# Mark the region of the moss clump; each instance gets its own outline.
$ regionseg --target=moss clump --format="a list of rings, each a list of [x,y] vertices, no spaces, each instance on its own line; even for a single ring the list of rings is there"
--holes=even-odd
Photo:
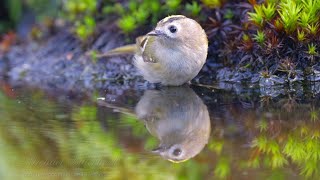
[[[75,22],[74,31],[80,39],[86,40],[95,30],[97,22],[98,22],[106,18],[116,17],[116,23],[123,33],[127,35],[131,34],[138,29],[150,29],[162,18],[171,14],[184,14],[192,17],[198,20],[205,19],[206,15],[203,11],[204,7],[211,8],[218,7],[223,4],[223,0],[207,0],[199,2],[197,1],[186,2],[181,0],[167,0],[163,1],[159,0],[150,0],[142,1],[130,0],[122,2],[114,1],[101,1],[97,3],[99,1],[83,0],[70,0],[68,1],[64,1],[63,5],[64,13],[64,17],[71,22]],[[232,16],[232,13],[228,14]]]
[[[141,35],[152,29],[159,20],[169,15],[176,14],[183,14],[196,20],[202,24],[206,31],[210,42],[209,53],[209,57],[215,61],[208,63],[216,63],[231,67],[237,70],[250,71],[256,73],[267,71],[271,75],[284,75],[293,78],[298,74],[307,76],[320,69],[319,59],[320,45],[320,0],[267,0],[263,1],[249,0],[239,0],[235,1],[219,0],[201,0],[197,1],[167,0],[126,0],[122,1],[110,0],[101,0],[97,1],[89,0],[74,0],[64,1],[60,0],[55,3],[56,11],[63,10],[60,17],[70,23],[73,32],[85,43],[89,41],[94,40],[97,30],[97,25],[102,23],[105,20],[112,20],[125,35],[133,41],[137,35]],[[39,0],[29,0],[30,7],[39,7],[36,4],[42,5]],[[46,14],[38,9],[48,9],[47,8],[32,8],[37,12]],[[51,0],[45,0],[45,2],[54,2]],[[285,70],[280,68],[285,67]]]
[[[73,30],[80,39],[84,40],[94,33],[94,32],[96,25],[95,12],[96,14],[97,1],[87,0],[72,0],[68,1],[63,1],[63,17],[71,22],[74,22],[74,28]]]
[[[271,27],[267,25],[273,25],[275,29],[279,31],[283,30],[287,35],[292,35],[299,30],[304,31],[310,35],[313,35],[319,31],[319,20],[320,0],[298,0],[300,1],[292,0],[283,0],[281,1],[275,0],[273,1],[267,1],[262,4],[254,4],[254,12],[248,12],[249,19],[261,29],[262,29]]]
[[[267,69],[275,75],[290,74],[291,78],[300,73],[300,75],[308,75],[313,72],[313,68],[317,68],[319,65],[318,61],[319,59],[319,47],[317,46],[320,42],[319,36],[320,34],[320,0],[269,0],[259,4],[254,1],[250,1],[251,4],[246,4],[246,8],[248,9],[252,8],[251,12],[249,11],[246,16],[248,20],[240,22],[242,29],[239,33],[245,32],[246,40],[241,43],[236,45],[238,47],[237,54],[241,59],[235,63],[240,67],[257,71],[261,71]],[[291,65],[288,71],[284,71],[280,67]],[[285,61],[286,65],[283,64]]]

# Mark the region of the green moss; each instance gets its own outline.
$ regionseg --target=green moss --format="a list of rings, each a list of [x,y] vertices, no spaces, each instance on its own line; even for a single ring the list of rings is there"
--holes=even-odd
[[[250,12],[248,13],[249,17],[249,19],[253,22],[258,26],[262,27],[264,23],[264,16],[262,6],[258,5],[254,6],[254,8],[255,12],[251,13]]]
[[[308,44],[308,54],[313,56],[318,54],[316,50],[316,48],[317,50],[316,45],[312,44]]]
[[[256,40],[259,44],[263,44],[265,41],[265,37],[266,39],[264,32],[262,31],[257,31],[257,33],[258,34],[254,35],[254,40]]]
[[[223,0],[201,0],[202,3],[206,6],[210,8],[214,8],[221,7],[223,3]]]
[[[303,41],[306,39],[306,35],[304,31],[302,30],[298,30],[297,33],[297,37],[298,41],[302,42]]]
[[[320,31],[319,25],[320,9],[320,0],[275,0],[271,1],[265,1],[261,4],[253,4],[253,12],[248,12],[247,16],[252,26],[249,26],[247,34],[255,40],[256,42],[251,50],[251,56],[256,56],[253,58],[258,58],[265,59],[259,63],[251,67],[259,67],[259,72],[263,69],[268,69],[276,66],[281,67],[282,61],[289,58],[291,63],[296,64],[290,71],[286,71],[290,77],[294,73],[296,69],[301,69],[303,72],[307,66],[309,67],[317,65],[317,61],[313,61],[318,58],[317,45],[319,42],[318,36]],[[274,74],[279,75],[284,74],[280,67],[274,70]],[[294,56],[295,53],[302,55],[298,57]],[[311,61],[305,62],[305,59],[311,59]]]
[[[320,21],[320,0],[278,0],[258,1],[254,0],[244,1],[209,0],[193,1],[171,0],[127,0],[121,1],[111,0],[107,1],[77,0],[60,1],[60,0],[53,4],[60,4],[63,11],[60,17],[71,24],[71,30],[84,42],[99,34],[96,29],[98,24],[107,19],[113,20],[118,27],[125,36],[126,39],[134,40],[137,35],[141,35],[154,27],[159,20],[169,15],[178,14],[182,14],[190,17],[199,22],[204,28],[208,34],[209,42],[216,42],[209,55],[218,56],[224,56],[225,61],[224,64],[234,67],[239,63],[244,63],[237,67],[241,67],[258,71],[279,65],[283,59],[287,58],[289,52],[302,55],[292,57],[292,61],[299,69],[302,64],[305,66],[313,66],[317,61],[309,61],[314,63],[310,64],[299,63],[301,60],[312,56],[318,60],[319,45]],[[43,0],[47,3],[40,3],[41,0],[29,0],[25,2],[31,6],[34,11],[41,13],[47,11],[47,7],[52,5],[51,0]],[[0,29],[6,29],[6,24],[0,23]],[[248,62],[248,60],[253,61],[253,59],[263,59],[258,61]],[[11,13],[18,17],[20,13]],[[272,72],[276,72],[278,70],[273,68]],[[18,1],[9,1],[14,4]],[[17,5],[14,9],[20,9]]]
[[[297,1],[293,0],[284,0],[282,1],[276,0],[274,1],[268,1],[263,4],[258,4],[254,6],[254,12],[248,12],[249,20],[250,20],[261,28],[265,28],[266,27],[264,23],[266,21],[273,22],[275,27],[280,27],[282,26],[287,34],[291,34],[301,28],[306,30],[309,29],[310,33],[316,34],[319,29],[318,24],[319,20],[320,2],[319,0],[301,0]]]
[[[267,3],[269,4],[264,4],[262,7],[263,12],[264,14],[264,18],[265,16],[266,20],[270,21],[274,16],[276,11],[276,5],[273,3]]]
[[[74,29],[74,31],[80,39],[85,40],[94,33],[96,26],[96,20],[94,15],[96,11],[96,5],[97,7],[96,1],[86,0],[71,0],[67,1],[63,1],[63,17],[70,21],[76,21]]]
[[[234,17],[234,14],[232,10],[231,9],[227,9],[225,15],[224,13],[224,18],[230,20]]]
[[[175,11],[176,10],[180,7],[182,0],[166,0],[165,6],[166,5],[169,9],[171,11]]]
[[[196,16],[199,15],[200,11],[201,13],[201,6],[195,1],[194,1],[190,4],[191,3],[186,4],[186,5],[185,9],[189,12],[190,12],[192,16]]]
[[[115,1],[104,1],[99,5],[94,1],[86,0],[82,1],[78,0],[71,0],[63,2],[64,11],[63,15],[67,20],[77,22],[74,31],[78,36],[79,38],[84,40],[91,36],[95,29],[95,25],[99,17],[103,19],[107,16],[116,16],[117,18],[116,22],[118,26],[122,31],[123,33],[128,35],[136,31],[138,28],[148,26],[153,27],[160,19],[173,14],[184,14],[193,17],[197,19],[201,17],[201,13],[204,8],[213,8],[220,7],[224,2],[220,0],[204,0],[201,5],[198,1],[187,2],[180,0],[167,0],[163,1],[157,0],[150,0],[142,1],[130,0],[119,3]],[[234,16],[231,10],[226,14],[226,18],[230,19]],[[97,14],[97,7],[101,6],[102,12]],[[90,23],[84,20],[90,18]]]
[[[300,11],[302,10],[302,6],[300,4],[296,4],[294,1],[288,0],[286,1],[282,1],[280,2],[278,12],[281,19],[284,27],[287,33],[291,33],[297,29],[298,22],[299,16]]]
[[[312,24],[308,24],[308,30],[310,34],[315,35],[316,35],[316,34],[320,29],[319,28],[319,24],[318,23],[314,23]]]
[[[127,33],[131,32],[137,28],[137,26],[135,18],[131,16],[125,16],[121,18],[118,22],[118,26],[126,33]]]

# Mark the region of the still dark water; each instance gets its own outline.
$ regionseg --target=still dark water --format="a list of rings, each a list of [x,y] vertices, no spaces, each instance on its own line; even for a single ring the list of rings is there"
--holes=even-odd
[[[312,85],[305,88],[301,85],[297,87],[267,89],[241,88],[230,85],[229,90],[223,90],[200,87],[182,87],[147,90],[128,90],[122,91],[114,89],[93,93],[92,97],[75,98],[74,95],[67,96],[57,92],[45,92],[30,88],[15,88],[5,83],[0,83],[0,179],[149,179],[295,179],[320,179],[320,130],[318,86]]]

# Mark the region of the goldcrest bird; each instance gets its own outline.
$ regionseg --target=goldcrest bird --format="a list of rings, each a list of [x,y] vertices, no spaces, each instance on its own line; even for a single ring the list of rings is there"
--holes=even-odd
[[[194,20],[181,15],[173,15],[165,18],[158,22],[155,29],[144,36],[136,38],[136,45],[129,45],[112,50],[101,56],[110,56],[122,54],[135,53],[134,60],[135,65],[146,80],[152,83],[160,83],[164,85],[175,86],[181,85],[193,79],[200,71],[206,61],[208,48],[208,42],[206,34],[202,27]]]
[[[173,162],[183,162],[197,155],[205,146],[208,142],[211,130],[209,114],[206,106],[191,88],[187,87],[168,87],[163,90],[147,90],[136,106],[135,110],[138,118],[143,120],[149,132],[160,140],[159,146],[153,151],[166,159]]]

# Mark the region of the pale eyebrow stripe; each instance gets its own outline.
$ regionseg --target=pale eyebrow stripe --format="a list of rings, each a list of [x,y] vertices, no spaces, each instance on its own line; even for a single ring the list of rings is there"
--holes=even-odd
[[[146,38],[148,37],[145,37],[140,44],[141,47],[144,48],[148,39]]]
[[[163,24],[170,23],[177,20],[183,19],[187,18],[183,16],[179,16],[177,17],[169,17],[171,18],[161,20],[160,23]]]

